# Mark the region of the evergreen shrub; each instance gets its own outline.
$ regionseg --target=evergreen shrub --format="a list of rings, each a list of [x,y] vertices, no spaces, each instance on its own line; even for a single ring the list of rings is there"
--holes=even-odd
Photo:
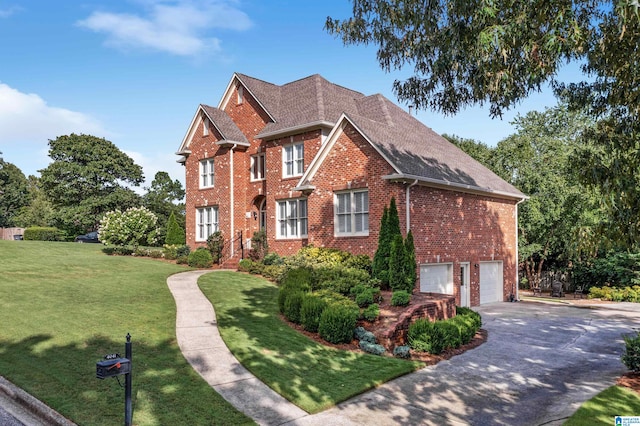
[[[184,245],[186,241],[186,236],[185,231],[178,223],[175,217],[174,212],[171,212],[166,227],[165,245]]]
[[[196,250],[188,255],[188,263],[190,267],[201,268],[208,268],[212,266],[213,262],[211,254],[207,249],[201,247]]]
[[[303,300],[305,293],[300,290],[296,289],[286,293],[286,297],[284,303],[284,309],[283,313],[286,318],[293,323],[300,324],[301,320],[301,309]]]
[[[341,303],[336,303],[328,305],[321,315],[318,331],[319,335],[325,340],[331,343],[349,343],[352,339],[359,311],[356,304],[352,302],[352,306]]]
[[[303,328],[310,332],[316,333],[318,330],[320,320],[322,313],[327,306],[327,302],[320,297],[311,293],[307,293],[303,298],[300,313],[300,321]]]
[[[380,356],[384,354],[385,350],[385,348],[381,345],[362,340],[359,343],[359,347],[365,352]]]
[[[63,241],[63,233],[58,229],[54,227],[30,227],[25,229],[23,236],[23,240],[40,241]]]
[[[392,306],[406,306],[409,304],[411,295],[406,291],[404,290],[397,290],[392,293],[391,302]]]
[[[640,332],[634,336],[625,336],[624,339],[626,347],[625,352],[622,357],[622,361],[625,366],[631,371],[635,373],[640,373]]]
[[[405,345],[401,345],[403,346],[396,346],[393,351],[393,355],[396,357],[406,359],[410,358],[410,347]]]
[[[366,321],[372,322],[376,320],[379,316],[380,312],[379,306],[377,303],[373,303],[366,308],[362,311],[362,315],[363,319],[368,320]]]

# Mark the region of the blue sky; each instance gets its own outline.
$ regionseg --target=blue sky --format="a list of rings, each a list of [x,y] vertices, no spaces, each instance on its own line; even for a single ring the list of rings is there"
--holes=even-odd
[[[346,46],[322,29],[327,16],[348,18],[352,3],[347,0],[304,1],[296,0],[94,0],[74,1],[0,0],[0,151],[4,160],[16,164],[27,176],[48,165],[48,140],[68,133],[85,133],[109,139],[143,167],[148,185],[156,172],[161,170],[184,182],[183,168],[175,162],[175,153],[200,102],[216,107],[233,73],[239,72],[276,84],[282,84],[318,73],[330,81],[367,94],[380,93],[397,103],[391,89],[394,79],[408,75],[409,70],[387,74],[378,67],[373,47]],[[500,119],[491,120],[487,108],[469,108],[454,117],[447,117],[427,111],[417,112],[417,118],[436,131],[474,139],[493,145],[514,131],[510,123],[516,114],[555,105],[550,89],[532,96]],[[568,80],[575,80],[577,67],[573,66],[563,71]]]

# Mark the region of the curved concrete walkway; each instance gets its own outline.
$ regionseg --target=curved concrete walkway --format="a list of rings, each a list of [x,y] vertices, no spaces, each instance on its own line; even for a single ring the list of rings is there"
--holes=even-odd
[[[228,349],[220,336],[213,307],[198,287],[197,280],[201,275],[213,272],[210,270],[185,272],[170,276],[166,282],[176,302],[177,311],[176,326],[177,341],[184,356],[193,367],[221,396],[236,408],[262,425],[281,425],[308,415],[307,413],[278,394],[259,380],[241,365]]]

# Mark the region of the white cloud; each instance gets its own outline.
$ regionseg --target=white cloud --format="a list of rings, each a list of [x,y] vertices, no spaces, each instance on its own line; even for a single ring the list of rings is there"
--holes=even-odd
[[[0,8],[0,18],[6,18],[21,10],[21,8],[17,6],[11,6],[7,8]]]
[[[141,166],[143,170],[145,181],[139,188],[133,188],[133,190],[140,194],[145,194],[144,187],[150,187],[156,173],[160,171],[167,172],[173,181],[177,179],[185,186],[185,176],[184,167],[177,162],[178,156],[170,152],[164,153],[156,153],[149,156],[137,151],[123,150],[127,155],[133,159],[136,164]]]
[[[58,136],[71,133],[84,133],[105,135],[106,133],[101,124],[94,118],[86,114],[48,105],[38,94],[29,94],[23,93],[0,82],[0,146],[33,142],[46,144],[49,139],[54,139]]]
[[[240,31],[247,29],[253,24],[245,13],[231,5],[229,1],[213,0],[152,0],[144,2],[145,16],[125,13],[94,12],[86,19],[77,22],[79,26],[107,35],[106,45],[122,49],[147,48],[184,56],[193,56],[205,52],[220,51],[220,39],[209,35],[209,29],[228,29]]]

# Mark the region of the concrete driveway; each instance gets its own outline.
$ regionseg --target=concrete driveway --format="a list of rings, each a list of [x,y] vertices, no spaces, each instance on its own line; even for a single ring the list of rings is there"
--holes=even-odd
[[[395,380],[319,414],[305,417],[289,423],[297,425],[392,425],[399,424],[450,425],[461,424],[484,425],[559,425],[585,401],[615,383],[615,379],[627,370],[619,360],[624,350],[623,335],[633,333],[640,325],[640,307],[629,304],[617,304],[594,308],[579,308],[565,305],[526,302],[492,304],[478,308],[483,318],[483,326],[489,333],[488,341],[479,347],[448,360]]]

